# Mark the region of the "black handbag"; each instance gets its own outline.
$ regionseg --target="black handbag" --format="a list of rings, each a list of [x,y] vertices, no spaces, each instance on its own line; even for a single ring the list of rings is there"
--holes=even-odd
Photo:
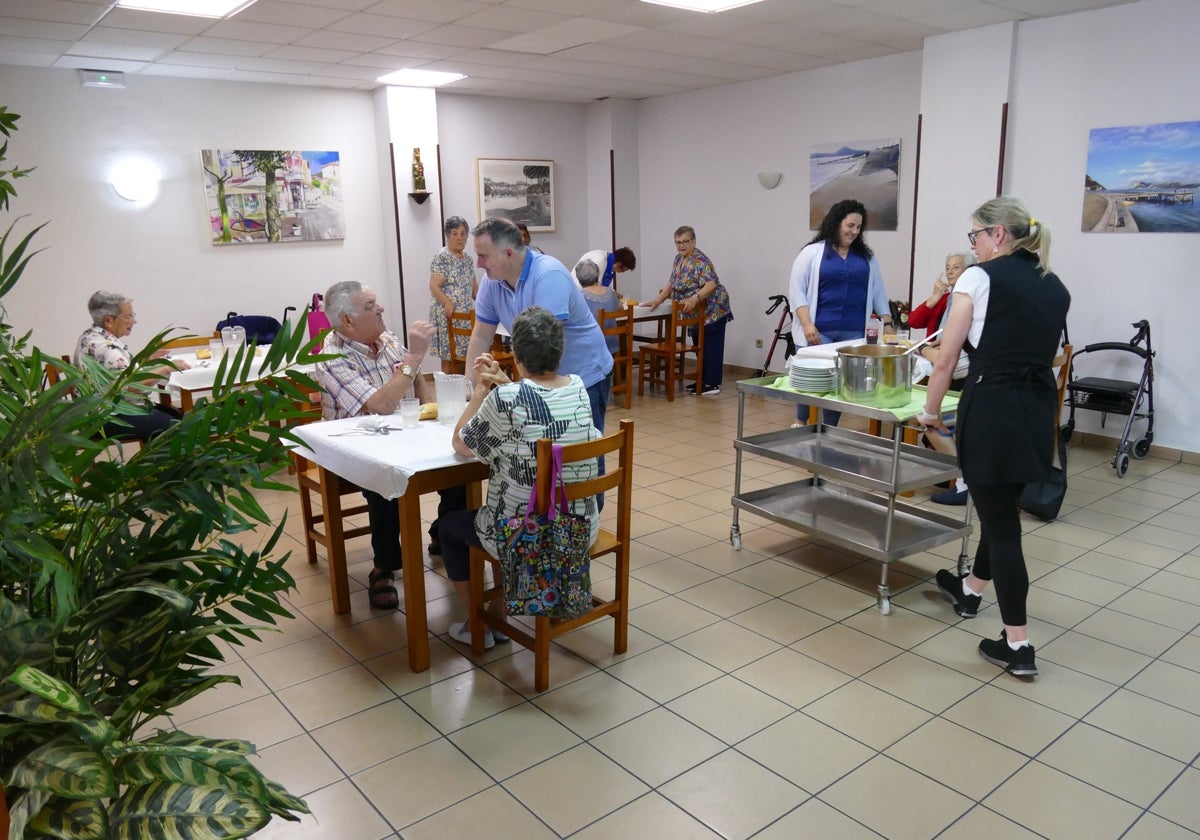
[[[1066,470],[1067,466],[1066,451],[1066,442],[1056,429],[1058,456],[1058,465],[1052,467],[1052,477],[1046,481],[1026,484],[1022,491],[1019,501],[1019,508],[1044,521],[1052,521],[1058,516],[1067,488]]]

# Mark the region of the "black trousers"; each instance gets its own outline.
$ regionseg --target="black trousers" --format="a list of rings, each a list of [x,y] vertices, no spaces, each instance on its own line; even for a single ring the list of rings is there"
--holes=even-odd
[[[996,596],[1003,623],[1008,626],[1023,626],[1027,624],[1026,603],[1029,586],[1029,580],[1021,543],[1021,528],[1018,504],[1023,485],[1018,484],[972,485],[968,489],[980,521],[980,542],[972,570],[973,574],[982,580],[994,582]]]
[[[146,441],[161,433],[180,420],[181,414],[172,407],[155,404],[147,414],[114,415],[113,420],[105,424],[104,432],[107,437],[133,437],[142,441]]]
[[[400,542],[400,518],[397,500],[385,498],[381,495],[369,490],[363,490],[363,495],[367,503],[374,563],[376,567],[394,572],[402,569],[403,563]],[[466,508],[466,489],[465,484],[439,491],[438,520],[451,511],[460,511]],[[438,519],[429,528],[429,534],[432,541],[437,541]]]

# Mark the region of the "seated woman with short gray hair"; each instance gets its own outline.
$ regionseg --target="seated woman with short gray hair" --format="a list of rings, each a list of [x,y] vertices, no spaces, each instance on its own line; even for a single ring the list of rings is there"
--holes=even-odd
[[[597,322],[602,328],[614,325],[613,319],[607,319],[604,323],[600,323],[600,311],[611,312],[622,308],[619,296],[611,286],[603,286],[599,284],[600,274],[600,267],[588,259],[583,259],[575,266],[573,273],[581,287],[585,301]],[[619,349],[619,336],[606,334],[605,339],[609,352],[615,354]]]
[[[557,370],[564,348],[563,326],[551,313],[539,307],[529,307],[513,321],[512,348],[521,381],[512,383],[489,353],[477,358],[478,382],[453,434],[453,447],[458,454],[473,455],[490,465],[487,501],[482,509],[447,513],[438,520],[446,574],[465,603],[469,601],[469,548],[475,545],[498,557],[496,545],[497,519],[525,515],[536,476],[535,441],[544,437],[562,445],[600,438],[601,434],[592,424],[588,394],[579,375],[560,375]],[[572,502],[572,512],[589,518],[593,543],[599,531],[599,511],[595,496]],[[572,465],[572,481],[584,481],[597,475],[595,460]],[[448,635],[463,644],[471,644],[470,620],[451,624]],[[485,633],[485,649],[508,639],[490,630]],[[500,601],[492,601],[492,608],[503,609]]]

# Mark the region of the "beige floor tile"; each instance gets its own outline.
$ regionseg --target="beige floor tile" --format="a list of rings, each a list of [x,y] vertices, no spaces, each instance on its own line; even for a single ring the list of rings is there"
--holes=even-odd
[[[422,745],[438,739],[439,733],[401,700],[396,699],[351,715],[312,732],[313,737],[348,776]]]
[[[480,667],[518,693],[527,698],[537,695],[535,687],[535,664],[533,651],[514,643],[507,646],[512,655],[490,661]],[[599,668],[552,641],[550,648],[550,686],[559,686],[597,672]]]
[[[717,573],[677,557],[669,557],[659,562],[631,571],[631,577],[644,582],[664,592],[674,594],[717,577]]]
[[[973,803],[950,788],[944,786],[885,756],[878,756],[845,777],[820,794],[821,800],[885,836],[897,840],[933,837],[967,811]]]
[[[631,610],[629,616],[630,624],[663,641],[671,641],[720,620],[719,616],[677,598],[664,599]]]
[[[326,636],[321,635],[283,648],[279,648],[248,659],[248,663],[267,686],[275,691],[351,666],[356,661],[350,654]]]
[[[775,559],[763,559],[729,574],[730,578],[773,596],[779,596],[812,582],[817,579],[815,575]]]
[[[727,750],[662,786],[658,792],[726,838],[747,838],[808,798],[804,791],[733,750]]]
[[[1119,838],[1140,814],[1140,809],[1109,794],[1040,763],[1030,762],[983,802],[983,804],[1031,829],[1048,837]]]
[[[1074,717],[1083,717],[1116,691],[1114,684],[1069,668],[1055,667],[1047,669],[1043,666],[1048,660],[1043,660],[1042,674],[1035,680],[995,679],[993,686]]]
[[[1077,570],[1071,565],[1057,568],[1047,575],[1037,578],[1036,586],[1067,596],[1085,601],[1098,606],[1105,606],[1128,591],[1128,585],[1112,581]],[[1078,559],[1071,564],[1079,563]]]
[[[578,744],[581,739],[532,704],[525,703],[511,708],[452,733],[448,739],[496,780],[501,781]]]
[[[654,701],[605,672],[599,672],[561,687],[554,688],[534,698],[532,702],[582,738],[590,738],[646,712],[655,707]]]
[[[1200,636],[1192,634],[1181,639],[1160,657],[1161,660],[1195,671],[1200,671]]]
[[[1142,597],[1135,597],[1126,602],[1127,609],[1121,611],[1115,603],[1109,607],[1098,611],[1074,627],[1075,632],[1091,636],[1117,646],[1133,650],[1151,657],[1161,654],[1192,628],[1197,625],[1193,622],[1182,628],[1169,626],[1167,620],[1172,616],[1162,616],[1170,608],[1161,602],[1171,601],[1146,592]],[[1152,616],[1154,620],[1149,621],[1132,614],[1127,610],[1145,610],[1142,614]]]
[[[1170,572],[1193,579],[1200,579],[1200,554],[1193,552],[1172,562],[1166,569]]]
[[[714,541],[710,537],[697,533],[692,527],[672,526],[640,538],[641,541],[653,547],[676,556],[681,556],[707,545]]]
[[[793,711],[791,707],[733,677],[726,676],[700,687],[668,703],[666,707],[701,729],[729,744],[735,743],[781,719]]]
[[[336,826],[338,840],[379,840],[396,836],[394,830],[371,802],[348,780],[343,780],[304,797],[312,813],[303,816],[299,823],[286,821],[276,816],[266,828],[253,836],[267,840],[329,840],[332,826]]]
[[[980,681],[916,654],[905,652],[861,676],[864,682],[930,712],[939,713],[960,700],[981,685]]]
[[[260,750],[301,735],[304,730],[279,699],[271,695],[265,695],[190,721],[180,728],[194,736],[228,739],[238,739],[248,741]]]
[[[530,840],[551,840],[558,836],[497,784],[413,825],[406,827],[403,833],[404,840],[447,840],[451,838],[481,837],[495,835],[498,826],[503,826],[504,832]]]
[[[674,840],[710,840],[720,836],[657,793],[651,792],[624,806],[572,836],[573,840],[626,840],[639,837],[670,838]]]
[[[626,659],[609,667],[606,672],[639,691],[659,703],[664,703],[697,687],[720,677],[725,669],[714,667],[706,660],[670,645],[663,645],[638,656]]]
[[[401,649],[407,645],[407,635],[405,615],[398,611],[379,614],[376,610],[377,615],[348,627],[328,630],[329,636],[346,650],[359,662]]]
[[[874,608],[876,599],[874,593],[868,593],[850,588],[828,580],[822,579],[782,596],[784,600],[837,621],[843,620],[854,614],[869,608]]]
[[[204,692],[174,709],[172,717],[174,723],[186,729],[186,724],[190,721],[262,696],[268,693],[268,689],[246,662],[233,657],[215,668],[213,672],[239,678],[240,684],[226,683]]]
[[[280,784],[292,794],[303,797],[342,780],[345,776],[341,770],[309,734],[304,734],[259,750],[258,754],[251,757],[253,762],[266,777]]]
[[[451,677],[427,687],[406,694],[403,700],[444,735],[450,733],[523,702],[522,696],[481,669],[476,668]]]
[[[678,592],[680,598],[710,612],[727,618],[769,600],[770,596],[758,590],[724,577],[720,577]]]
[[[1085,721],[1129,740],[1182,761],[1192,761],[1200,751],[1200,717],[1188,712],[1126,689],[1121,689],[1086,716]]]
[[[590,743],[618,764],[651,786],[657,787],[724,750],[725,744],[661,706],[591,739]]]
[[[1030,756],[1037,754],[1072,725],[1073,719],[1056,711],[1008,693],[992,686],[984,686],[942,714],[943,717],[1008,747]],[[1014,679],[1004,674],[1004,679]]]
[[[793,541],[787,550],[781,553],[778,559],[782,562],[792,563],[798,568],[820,577],[833,575],[847,568],[864,562],[861,557],[841,551],[830,546],[806,539],[800,539],[796,532],[786,529],[784,531],[793,535]],[[777,529],[783,529],[783,526],[773,526]]]
[[[1130,690],[1176,707],[1196,715],[1200,715],[1200,673],[1166,662],[1153,662],[1125,686]]]
[[[1195,840],[1200,834],[1176,823],[1174,823],[1150,813],[1145,813],[1123,837],[1123,840]]]
[[[790,644],[830,625],[833,620],[779,599],[774,599],[731,617],[731,621],[781,644]]]
[[[1158,594],[1144,587],[1138,587],[1115,599],[1108,607],[1112,610],[1128,615],[1139,621],[1136,616],[1150,616],[1153,622],[1186,632],[1191,630],[1200,624],[1200,605],[1188,601],[1184,593]]]
[[[1087,551],[1086,547],[1076,546],[1066,542],[1050,539],[1048,534],[1042,534],[1042,528],[1038,528],[1037,533],[1025,535],[1022,540],[1022,549],[1026,558],[1035,559],[1054,564],[1059,565],[1069,562]],[[974,557],[974,546],[969,556]]]
[[[1200,517],[1187,515],[1176,508],[1157,515],[1147,520],[1147,524],[1195,536],[1200,536]]]
[[[1182,554],[1193,550],[1200,545],[1200,536],[1170,529],[1151,523],[1144,523],[1126,532],[1123,536],[1136,541],[1147,543],[1151,546],[1172,550]]]
[[[867,609],[844,620],[843,624],[891,644],[904,648],[912,648],[944,630],[945,623],[916,612],[900,609],[893,609],[889,615],[884,615],[877,609]]]
[[[1098,606],[1083,600],[1054,592],[1040,587],[1036,582],[1030,585],[1026,606],[1028,617],[1050,622],[1063,627],[1071,627],[1085,620],[1099,610]],[[999,619],[998,608],[993,614],[994,618]]]
[[[941,718],[934,718],[886,750],[888,756],[976,800],[983,798],[1028,761],[1026,757],[994,741]]]
[[[938,836],[938,840],[978,840],[983,837],[992,840],[1034,840],[1039,836],[1010,820],[982,806],[975,806]]]
[[[1093,551],[1082,555],[1064,566],[1063,569],[1095,578],[1099,578],[1128,586],[1135,586],[1151,577],[1154,573],[1154,568],[1123,558],[1117,557],[1098,551]]]
[[[581,744],[508,780],[505,785],[509,792],[560,835],[570,834],[634,800],[648,791],[647,786],[588,744]]]
[[[763,562],[765,558],[750,549],[735,550],[727,540],[720,542],[714,542],[688,553],[689,561],[722,575],[727,575]],[[695,514],[693,508],[693,519]]]
[[[725,671],[731,671],[780,649],[780,644],[730,621],[722,621],[675,640],[674,645],[699,659]]]
[[[735,672],[734,676],[751,686],[779,700],[793,708],[800,708],[847,683],[851,679],[847,674],[794,650],[783,649],[756,661]]]
[[[856,680],[804,707],[804,711],[813,717],[877,750],[883,750],[930,719],[930,712]]]
[[[402,829],[491,786],[493,781],[469,759],[446,740],[439,739],[402,755],[372,767],[353,776],[353,781],[394,827]]]
[[[1180,775],[1151,808],[1152,812],[1179,825],[1196,829],[1200,828],[1200,771],[1193,766],[1187,769]]]
[[[412,672],[409,666],[407,648],[365,660],[364,665],[395,694],[402,696],[410,692],[424,688],[449,677],[472,669],[471,662],[440,639],[430,639],[430,668],[422,672]]]
[[[1155,593],[1162,596],[1184,602],[1188,605],[1194,605],[1200,602],[1200,579],[1180,573],[1173,564],[1170,569],[1158,572],[1138,584],[1138,590]]]
[[[859,676],[884,662],[901,654],[903,649],[856,630],[843,624],[836,624],[808,636],[792,645],[793,649],[852,676]]]
[[[1069,631],[1043,645],[1037,646],[1036,657],[1047,662],[1056,663],[1120,686],[1143,669],[1151,660],[1147,655],[1100,640],[1080,632]]]
[[[287,708],[306,729],[311,730],[378,704],[394,699],[394,694],[363,666],[355,665],[350,667],[321,676],[279,691],[277,696]]]
[[[847,817],[819,800],[814,798],[807,801],[772,824],[755,836],[755,840],[827,840],[832,837],[841,840],[875,840],[879,835]]]
[[[741,742],[738,746],[738,750],[808,792],[817,793],[875,756],[875,751],[842,733],[802,712],[794,713]]]
[[[614,653],[614,627],[611,622],[600,621],[591,623],[556,640],[558,645],[595,666],[602,668],[631,657],[636,656],[662,644],[660,639],[630,624],[627,628],[627,651],[619,654]]]
[[[1182,763],[1087,724],[1077,724],[1038,756],[1039,761],[1141,807],[1146,807],[1185,769]]]

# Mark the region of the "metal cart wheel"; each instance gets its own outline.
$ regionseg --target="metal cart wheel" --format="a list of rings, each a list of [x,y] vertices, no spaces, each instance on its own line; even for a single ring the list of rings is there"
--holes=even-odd
[[[733,525],[731,528],[729,538],[732,546],[735,551],[740,551],[742,548],[742,540],[739,526]]]
[[[1147,457],[1150,451],[1152,440],[1151,434],[1140,438],[1134,443],[1131,451],[1132,457],[1139,460]]]
[[[1128,471],[1129,463],[1129,454],[1123,451],[1114,456],[1112,463],[1118,477],[1124,477]]]
[[[1069,443],[1073,435],[1075,425],[1073,421],[1070,421],[1063,426],[1060,431],[1064,443]]]

